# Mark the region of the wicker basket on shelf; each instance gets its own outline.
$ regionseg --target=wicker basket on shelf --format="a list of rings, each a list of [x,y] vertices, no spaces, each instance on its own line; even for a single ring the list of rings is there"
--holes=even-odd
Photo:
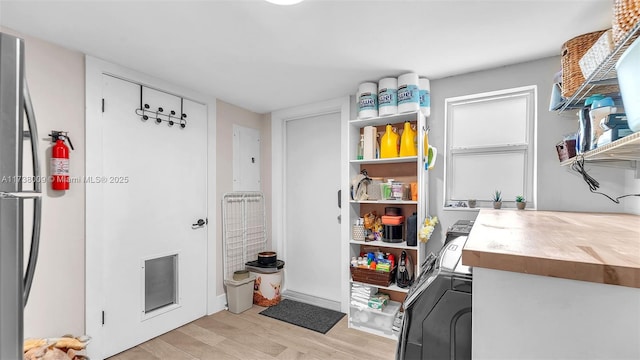
[[[385,287],[390,286],[395,279],[395,274],[397,266],[387,273],[383,271],[357,267],[352,266],[350,269],[353,281],[355,281]]]
[[[623,40],[629,31],[633,29],[640,20],[640,0],[615,0],[613,6],[613,19],[612,23],[613,41],[617,45]]]
[[[585,79],[579,65],[579,61],[600,37],[605,31],[601,30],[581,35],[573,38],[563,44],[562,49],[562,96],[568,98],[572,96],[580,86],[584,83]]]

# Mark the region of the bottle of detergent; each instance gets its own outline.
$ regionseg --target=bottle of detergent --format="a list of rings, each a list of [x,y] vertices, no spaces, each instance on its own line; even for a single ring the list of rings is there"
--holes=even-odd
[[[389,158],[398,157],[398,134],[395,132],[390,124],[386,124],[386,133],[382,136],[380,144],[380,158]]]
[[[404,124],[404,128],[403,132],[401,136],[400,145],[400,152],[399,157],[411,156],[417,156],[417,150],[415,146],[415,142],[414,140],[416,135],[411,127],[411,123],[407,121]]]
[[[427,129],[424,133],[424,137],[423,142],[424,140],[423,149],[423,154],[424,156],[428,156],[429,139],[428,138],[429,129]]]

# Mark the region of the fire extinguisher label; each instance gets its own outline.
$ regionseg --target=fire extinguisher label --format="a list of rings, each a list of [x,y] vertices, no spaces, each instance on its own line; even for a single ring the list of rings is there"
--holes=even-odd
[[[69,159],[56,158],[52,158],[51,161],[51,169],[52,175],[68,175],[69,173]]]

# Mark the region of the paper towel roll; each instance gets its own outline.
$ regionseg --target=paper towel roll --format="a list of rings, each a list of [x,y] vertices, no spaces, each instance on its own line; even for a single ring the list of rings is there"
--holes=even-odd
[[[379,81],[378,92],[378,100],[379,116],[385,116],[390,115],[397,114],[398,110],[397,101],[397,95],[398,83],[396,78],[384,78]]]
[[[419,79],[417,73],[407,73],[398,77],[398,112],[403,113],[415,111],[419,111]]]
[[[425,78],[419,78],[419,102],[421,111],[425,117],[430,117],[430,83],[429,79]]]
[[[358,108],[358,117],[361,119],[366,119],[376,117],[378,116],[378,107],[377,84],[373,82],[364,82],[359,85],[357,94]]]

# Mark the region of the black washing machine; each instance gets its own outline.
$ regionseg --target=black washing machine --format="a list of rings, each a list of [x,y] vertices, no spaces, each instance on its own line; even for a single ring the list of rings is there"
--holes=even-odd
[[[472,268],[461,264],[462,250],[473,223],[456,223],[447,233],[445,244],[437,256],[432,253],[423,261],[421,273],[409,290],[404,303],[404,315],[395,359],[471,359]]]

